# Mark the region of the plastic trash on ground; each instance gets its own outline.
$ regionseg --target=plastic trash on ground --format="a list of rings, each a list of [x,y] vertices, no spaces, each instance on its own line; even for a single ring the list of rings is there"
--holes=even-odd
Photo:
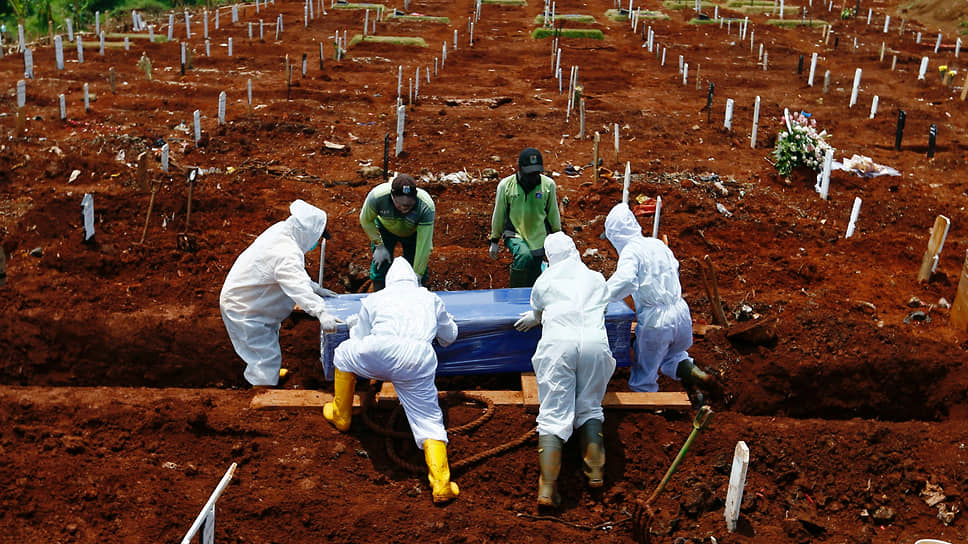
[[[866,178],[875,177],[884,175],[901,176],[900,172],[891,167],[877,164],[869,157],[861,155],[855,154],[850,159],[846,159],[842,162],[832,161],[831,166],[831,171],[840,170],[848,171]]]

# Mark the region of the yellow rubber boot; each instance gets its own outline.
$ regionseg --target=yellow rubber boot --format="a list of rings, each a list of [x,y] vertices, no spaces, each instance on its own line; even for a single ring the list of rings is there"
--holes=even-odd
[[[355,375],[349,372],[345,372],[335,369],[334,388],[334,401],[325,404],[323,410],[325,419],[331,423],[339,430],[344,432],[349,430],[352,417],[353,397],[356,379]]]
[[[429,470],[428,478],[432,488],[433,502],[438,503],[446,502],[456,498],[459,494],[459,488],[456,483],[450,481],[450,471],[448,463],[445,443],[437,440],[427,439],[424,443],[425,460]]]

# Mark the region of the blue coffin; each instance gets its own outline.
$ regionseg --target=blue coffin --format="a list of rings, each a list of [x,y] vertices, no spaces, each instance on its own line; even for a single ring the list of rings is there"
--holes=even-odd
[[[437,375],[461,375],[532,371],[531,359],[540,337],[540,327],[524,333],[514,330],[513,325],[522,312],[530,310],[530,288],[436,292],[458,324],[459,338],[449,347],[435,346],[438,358]],[[606,329],[613,354],[618,366],[630,366],[631,326],[635,318],[634,312],[623,302],[610,303],[606,312]],[[333,380],[333,356],[335,348],[350,336],[344,323],[334,332],[321,334],[321,360],[326,380]],[[327,311],[344,322],[349,316],[357,314],[365,294],[348,294],[326,299]]]

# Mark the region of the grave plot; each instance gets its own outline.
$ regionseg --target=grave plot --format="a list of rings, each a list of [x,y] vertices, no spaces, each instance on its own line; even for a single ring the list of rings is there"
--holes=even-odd
[[[930,538],[959,543],[968,529],[963,509],[968,321],[964,195],[968,190],[965,56],[958,39],[965,12],[948,2],[863,1],[853,18],[820,1],[784,4],[784,18],[708,2],[593,2],[555,6],[558,13],[591,13],[603,40],[530,39],[544,2],[411,1],[401,11],[447,18],[447,23],[392,20],[393,8],[344,9],[331,2],[260,2],[189,11],[98,19],[100,28],[54,25],[61,47],[8,30],[0,63],[0,301],[0,401],[4,535],[11,542],[135,542],[183,539],[233,463],[237,467],[216,501],[215,542],[413,542],[637,542],[646,532],[653,542],[910,542]],[[633,523],[634,504],[653,493],[694,428],[692,408],[622,409],[629,371],[617,370],[606,398],[606,476],[602,491],[586,487],[575,439],[566,445],[560,484],[565,503],[557,513],[535,509],[536,465],[532,382],[516,374],[440,377],[439,389],[494,394],[491,419],[467,434],[453,433],[448,447],[462,495],[446,508],[433,507],[412,441],[386,441],[359,417],[346,435],[326,425],[317,407],[333,390],[322,374],[318,325],[298,312],[282,324],[281,343],[289,380],[273,394],[303,402],[257,409],[218,313],[218,293],[233,262],[260,232],[286,217],[289,203],[299,197],[327,210],[333,237],[326,245],[323,285],[344,294],[367,289],[370,250],[356,218],[369,188],[397,172],[411,173],[435,199],[437,218],[428,287],[439,291],[505,288],[510,256],[487,257],[487,240],[496,183],[514,172],[521,148],[537,146],[556,185],[564,227],[590,267],[611,276],[618,257],[602,235],[605,214],[625,197],[639,215],[644,234],[666,239],[678,258],[683,292],[693,316],[695,339],[689,355],[721,377],[725,395],[712,400],[712,416],[659,496],[646,530]],[[831,146],[807,167],[774,150],[795,132]],[[444,401],[450,426],[481,418],[486,405],[466,397]],[[356,35],[420,37],[428,47],[349,42]],[[744,493],[730,493],[733,454],[747,451]],[[379,427],[399,418],[390,400],[367,412]],[[663,375],[660,391],[682,397],[681,384]],[[307,254],[306,271],[317,280],[321,252]],[[510,444],[507,450],[472,463],[476,455]]]

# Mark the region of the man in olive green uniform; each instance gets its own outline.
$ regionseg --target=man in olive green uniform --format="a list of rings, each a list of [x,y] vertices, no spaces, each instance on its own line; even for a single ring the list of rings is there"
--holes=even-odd
[[[542,175],[543,163],[540,151],[534,148],[527,148],[520,152],[518,163],[518,172],[499,181],[492,219],[489,254],[492,259],[497,259],[499,250],[498,241],[503,238],[506,246],[513,256],[510,272],[510,287],[531,287],[540,274],[544,251],[543,245],[546,235],[562,230],[556,194],[556,186],[552,178]]]
[[[373,253],[369,276],[375,292],[385,287],[385,277],[391,263],[395,246],[399,242],[402,247],[404,258],[410,263],[423,285],[428,279],[428,263],[433,244],[433,233],[435,217],[435,206],[433,200],[425,190],[417,188],[413,177],[405,174],[399,174],[390,182],[380,184],[370,191],[360,212],[360,224],[370,240]]]

